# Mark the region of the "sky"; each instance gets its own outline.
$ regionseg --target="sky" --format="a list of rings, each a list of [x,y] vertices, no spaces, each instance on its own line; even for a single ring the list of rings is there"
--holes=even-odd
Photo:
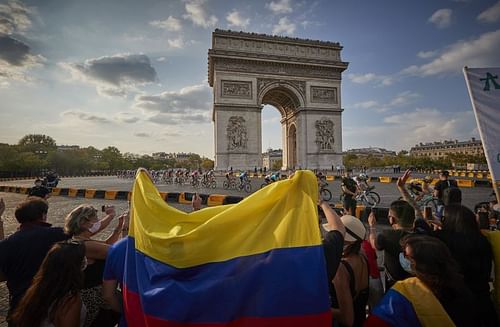
[[[340,57],[350,65],[342,75],[343,150],[373,146],[398,151],[422,142],[479,137],[462,71],[463,67],[500,67],[500,0],[428,0],[412,1],[390,0],[266,0],[262,1],[182,0],[178,1],[162,0],[36,0],[0,1],[0,138],[0,143],[14,144],[25,135],[33,133],[50,135],[59,144],[100,147],[115,146],[123,152],[146,154],[157,152],[193,152],[213,159],[212,91],[207,82],[207,52],[211,45],[211,33],[218,28],[338,42],[344,47]],[[275,107],[265,106],[262,113],[263,148],[281,148],[280,115]]]

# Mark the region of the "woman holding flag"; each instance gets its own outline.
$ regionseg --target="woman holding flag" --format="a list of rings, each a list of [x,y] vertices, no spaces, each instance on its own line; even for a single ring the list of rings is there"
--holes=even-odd
[[[474,302],[474,296],[464,284],[463,277],[459,274],[457,265],[445,244],[436,238],[424,235],[414,235],[403,238],[401,242],[403,251],[400,255],[400,262],[403,268],[415,276],[396,283],[386,294],[367,319],[365,326],[475,326],[479,319]]]

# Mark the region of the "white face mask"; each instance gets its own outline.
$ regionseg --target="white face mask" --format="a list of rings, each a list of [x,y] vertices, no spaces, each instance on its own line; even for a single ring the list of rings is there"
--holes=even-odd
[[[399,254],[399,261],[401,266],[404,270],[410,274],[414,275],[413,269],[412,269],[411,265],[411,261],[405,257],[403,252],[402,252],[400,253]]]
[[[89,228],[88,227],[89,232],[94,233],[95,233],[100,229],[101,225],[101,221],[100,220],[95,223]]]

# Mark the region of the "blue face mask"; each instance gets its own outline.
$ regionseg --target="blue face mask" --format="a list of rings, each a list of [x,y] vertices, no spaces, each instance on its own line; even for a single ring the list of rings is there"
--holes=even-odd
[[[413,270],[411,266],[411,261],[405,257],[403,252],[402,251],[399,255],[399,261],[401,266],[404,270],[410,274],[414,274]]]

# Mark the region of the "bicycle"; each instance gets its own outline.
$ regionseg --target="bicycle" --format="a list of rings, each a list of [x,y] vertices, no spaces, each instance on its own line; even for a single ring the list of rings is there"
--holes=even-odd
[[[251,191],[251,184],[249,180],[245,179],[246,180],[240,181],[240,184],[238,186],[238,190],[242,191],[243,190],[248,193],[252,192]]]
[[[435,215],[439,204],[439,200],[431,194],[425,194],[420,198],[419,199],[419,194],[416,193],[413,189],[409,187],[407,189],[410,196],[415,202],[418,207],[422,210],[426,207],[430,207],[433,215]],[[403,196],[398,199],[403,200]]]
[[[360,192],[356,193],[356,196],[354,198],[356,201],[361,203],[365,206],[369,207],[373,207],[377,206],[380,202],[380,197],[378,193],[372,190],[376,187],[372,186],[367,188],[367,189]],[[340,202],[344,202],[343,201],[344,194],[341,194],[340,198]]]

